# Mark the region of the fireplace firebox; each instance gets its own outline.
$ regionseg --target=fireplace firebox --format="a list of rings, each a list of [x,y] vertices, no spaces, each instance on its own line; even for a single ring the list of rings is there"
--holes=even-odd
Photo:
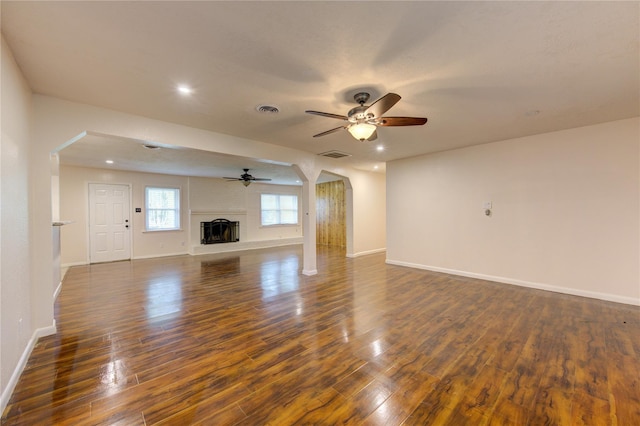
[[[200,234],[201,238],[201,244],[211,244],[235,242],[239,241],[239,221],[231,221],[224,219],[216,219],[209,222],[201,222],[201,230]]]

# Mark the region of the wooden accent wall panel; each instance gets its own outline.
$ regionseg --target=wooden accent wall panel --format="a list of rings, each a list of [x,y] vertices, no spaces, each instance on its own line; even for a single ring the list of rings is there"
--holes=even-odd
[[[346,205],[345,186],[342,180],[323,183],[316,185],[316,244],[342,247],[346,247]]]

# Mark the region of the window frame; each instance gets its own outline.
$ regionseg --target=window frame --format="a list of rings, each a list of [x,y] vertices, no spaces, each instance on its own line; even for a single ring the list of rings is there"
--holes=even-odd
[[[145,191],[144,195],[145,199],[145,232],[163,232],[178,231],[182,230],[181,223],[181,188],[176,187],[150,185],[145,187]],[[176,204],[174,208],[151,208],[149,205],[150,200],[148,195],[150,190],[172,191],[175,195]],[[170,228],[152,228],[149,226],[150,222],[150,211],[172,211],[175,215],[174,226]]]
[[[300,208],[300,200],[298,194],[294,194],[266,193],[260,193],[260,207],[259,211],[260,215],[260,227],[292,227],[299,226],[300,222],[300,218],[299,214]],[[266,209],[263,209],[263,196],[273,196],[277,198],[277,202],[278,206],[276,210],[268,209],[268,211],[277,211],[278,221],[277,223],[265,224],[263,220],[263,213]],[[281,214],[282,211],[294,211],[290,209],[284,209],[280,208],[281,197],[295,197],[295,223],[282,223],[282,219]]]

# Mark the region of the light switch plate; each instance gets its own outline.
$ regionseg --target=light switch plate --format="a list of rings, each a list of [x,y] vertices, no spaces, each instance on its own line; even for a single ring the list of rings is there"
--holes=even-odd
[[[483,208],[486,209],[491,209],[492,207],[492,202],[490,201],[486,201],[485,203],[484,201]]]

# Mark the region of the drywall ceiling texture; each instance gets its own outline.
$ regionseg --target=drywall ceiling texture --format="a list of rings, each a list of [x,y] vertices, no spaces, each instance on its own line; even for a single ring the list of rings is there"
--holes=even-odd
[[[640,118],[635,118],[506,141],[391,162],[387,171],[387,262],[435,270],[633,304],[640,304]],[[485,216],[485,202],[492,202],[491,216]]]
[[[354,154],[342,162],[370,171],[374,164],[421,154],[638,116],[639,2],[452,2],[448,1],[404,2],[37,2],[2,1],[2,31],[30,85],[36,93],[235,136],[293,148],[315,154],[333,149]],[[358,143],[345,130],[314,140],[313,135],[340,125],[341,121],[305,114],[308,109],[344,114],[355,105],[351,95],[365,87],[374,99],[390,91],[402,95],[402,100],[388,112],[390,116],[427,116],[427,126],[380,128],[378,142],[387,148],[379,153],[368,143]],[[254,107],[264,103],[278,105],[280,114],[259,114]],[[183,82],[191,85],[195,92],[189,97],[181,97],[174,88]]]

